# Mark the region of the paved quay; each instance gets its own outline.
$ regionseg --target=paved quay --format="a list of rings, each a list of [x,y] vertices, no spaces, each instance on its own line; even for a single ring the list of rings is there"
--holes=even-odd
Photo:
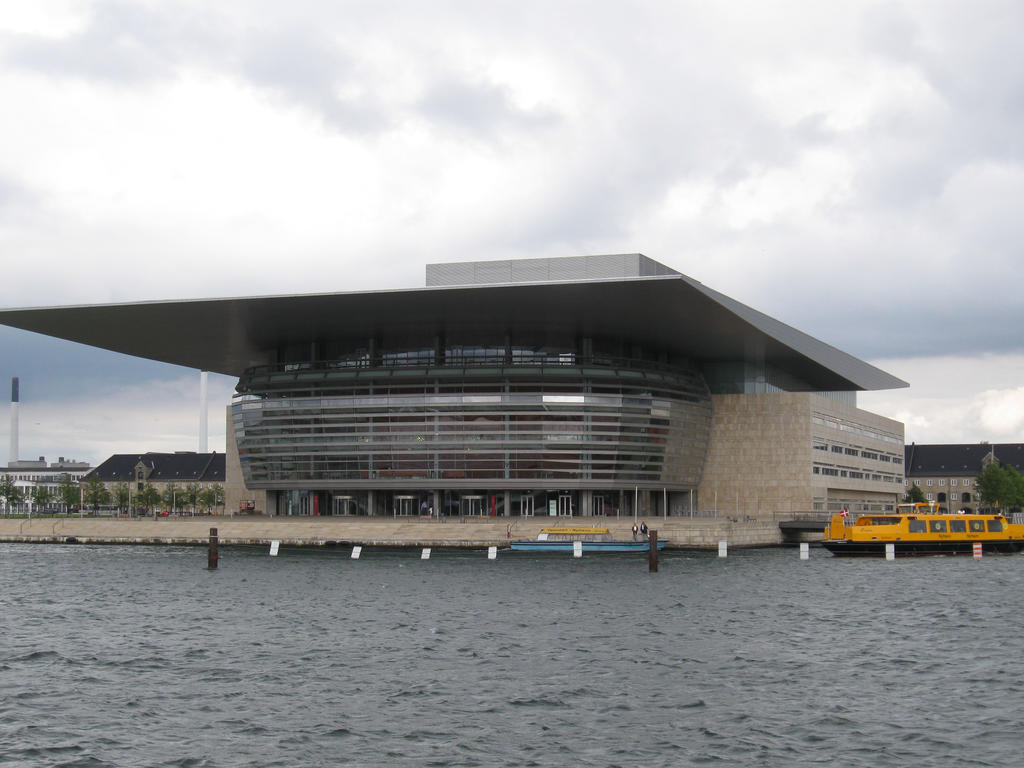
[[[535,539],[543,527],[558,525],[610,528],[614,538],[631,539],[632,518],[494,518],[438,519],[419,518],[214,516],[156,518],[0,518],[0,542],[145,544],[158,545],[199,545],[208,543],[210,528],[217,528],[220,545],[266,545],[275,540],[286,546],[329,546],[446,547],[479,548],[507,545],[510,539]],[[716,548],[722,539],[732,546],[769,546],[783,543],[777,521],[733,521],[726,518],[679,518],[643,518],[668,548]]]

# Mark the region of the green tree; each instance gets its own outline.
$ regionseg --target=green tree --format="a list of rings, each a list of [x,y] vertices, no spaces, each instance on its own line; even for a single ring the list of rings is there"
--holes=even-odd
[[[4,474],[0,480],[0,497],[3,501],[7,514],[11,513],[13,507],[21,503],[24,497],[22,492],[15,484],[13,479],[10,475]]]
[[[64,475],[59,484],[57,494],[58,501],[65,506],[65,511],[69,511],[80,503],[81,499],[81,489],[79,485],[75,483],[69,475]]]
[[[34,505],[40,508],[40,511],[45,511],[46,507],[51,504],[54,499],[54,492],[46,485],[37,485],[32,490],[31,496]]]
[[[92,474],[83,482],[84,498],[85,504],[92,507],[94,512],[98,511],[99,506],[109,504],[111,499],[110,493],[96,474]]]
[[[1006,471],[995,461],[991,461],[985,465],[975,481],[975,486],[981,497],[982,504],[986,506],[1004,506],[1014,492],[1012,479]]]
[[[125,482],[120,482],[115,485],[112,495],[115,503],[120,511],[128,511],[131,501],[131,494],[129,485]]]
[[[182,504],[190,509],[194,515],[199,502],[200,489],[197,483],[193,482],[186,484],[179,498],[183,498]]]
[[[202,508],[209,512],[215,507],[223,507],[223,487],[218,484],[215,484],[208,488],[202,490],[199,495],[199,503]]]
[[[146,508],[155,516],[157,512],[156,506],[161,502],[161,494],[151,483],[146,482],[142,490],[138,493],[137,500],[138,504]]]
[[[168,509],[169,508],[172,514],[176,512],[176,508],[181,502],[181,489],[173,482],[166,485],[161,498]]]
[[[1024,477],[1012,466],[1007,465],[1003,468],[1006,475],[1006,496],[1000,505],[1006,509],[1019,509],[1024,506]]]
[[[910,503],[922,503],[927,501],[924,493],[918,485],[914,483],[904,496],[904,501]]]

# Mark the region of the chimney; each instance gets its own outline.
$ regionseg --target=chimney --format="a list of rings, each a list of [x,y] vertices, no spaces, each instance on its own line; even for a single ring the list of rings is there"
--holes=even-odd
[[[19,400],[19,381],[18,377],[12,377],[11,402],[10,432],[9,439],[9,465],[14,465],[18,460],[18,456],[19,448],[18,444],[19,428],[18,416]]]

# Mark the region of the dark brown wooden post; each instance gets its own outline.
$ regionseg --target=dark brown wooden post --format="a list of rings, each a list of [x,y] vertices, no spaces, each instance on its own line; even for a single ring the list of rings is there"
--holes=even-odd
[[[658,572],[658,535],[656,530],[652,529],[649,532],[649,572]]]
[[[218,528],[210,528],[208,555],[208,569],[212,570],[218,568]]]

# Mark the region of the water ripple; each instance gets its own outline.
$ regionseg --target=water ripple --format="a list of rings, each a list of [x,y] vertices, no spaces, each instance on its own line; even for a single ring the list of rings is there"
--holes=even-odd
[[[1013,667],[1023,644],[1019,631],[1024,558],[928,559],[909,562],[846,561],[815,552],[810,561],[800,561],[793,550],[738,551],[726,560],[703,554],[665,552],[656,576],[638,558],[551,558],[502,554],[496,563],[462,553],[436,552],[428,564],[409,553],[366,551],[358,562],[339,552],[287,552],[274,560],[255,550],[223,548],[218,572],[205,571],[205,552],[187,548],[0,545],[0,766],[163,766],[167,768],[241,766],[427,765],[742,766],[1002,766],[1018,764],[1024,679]]]

